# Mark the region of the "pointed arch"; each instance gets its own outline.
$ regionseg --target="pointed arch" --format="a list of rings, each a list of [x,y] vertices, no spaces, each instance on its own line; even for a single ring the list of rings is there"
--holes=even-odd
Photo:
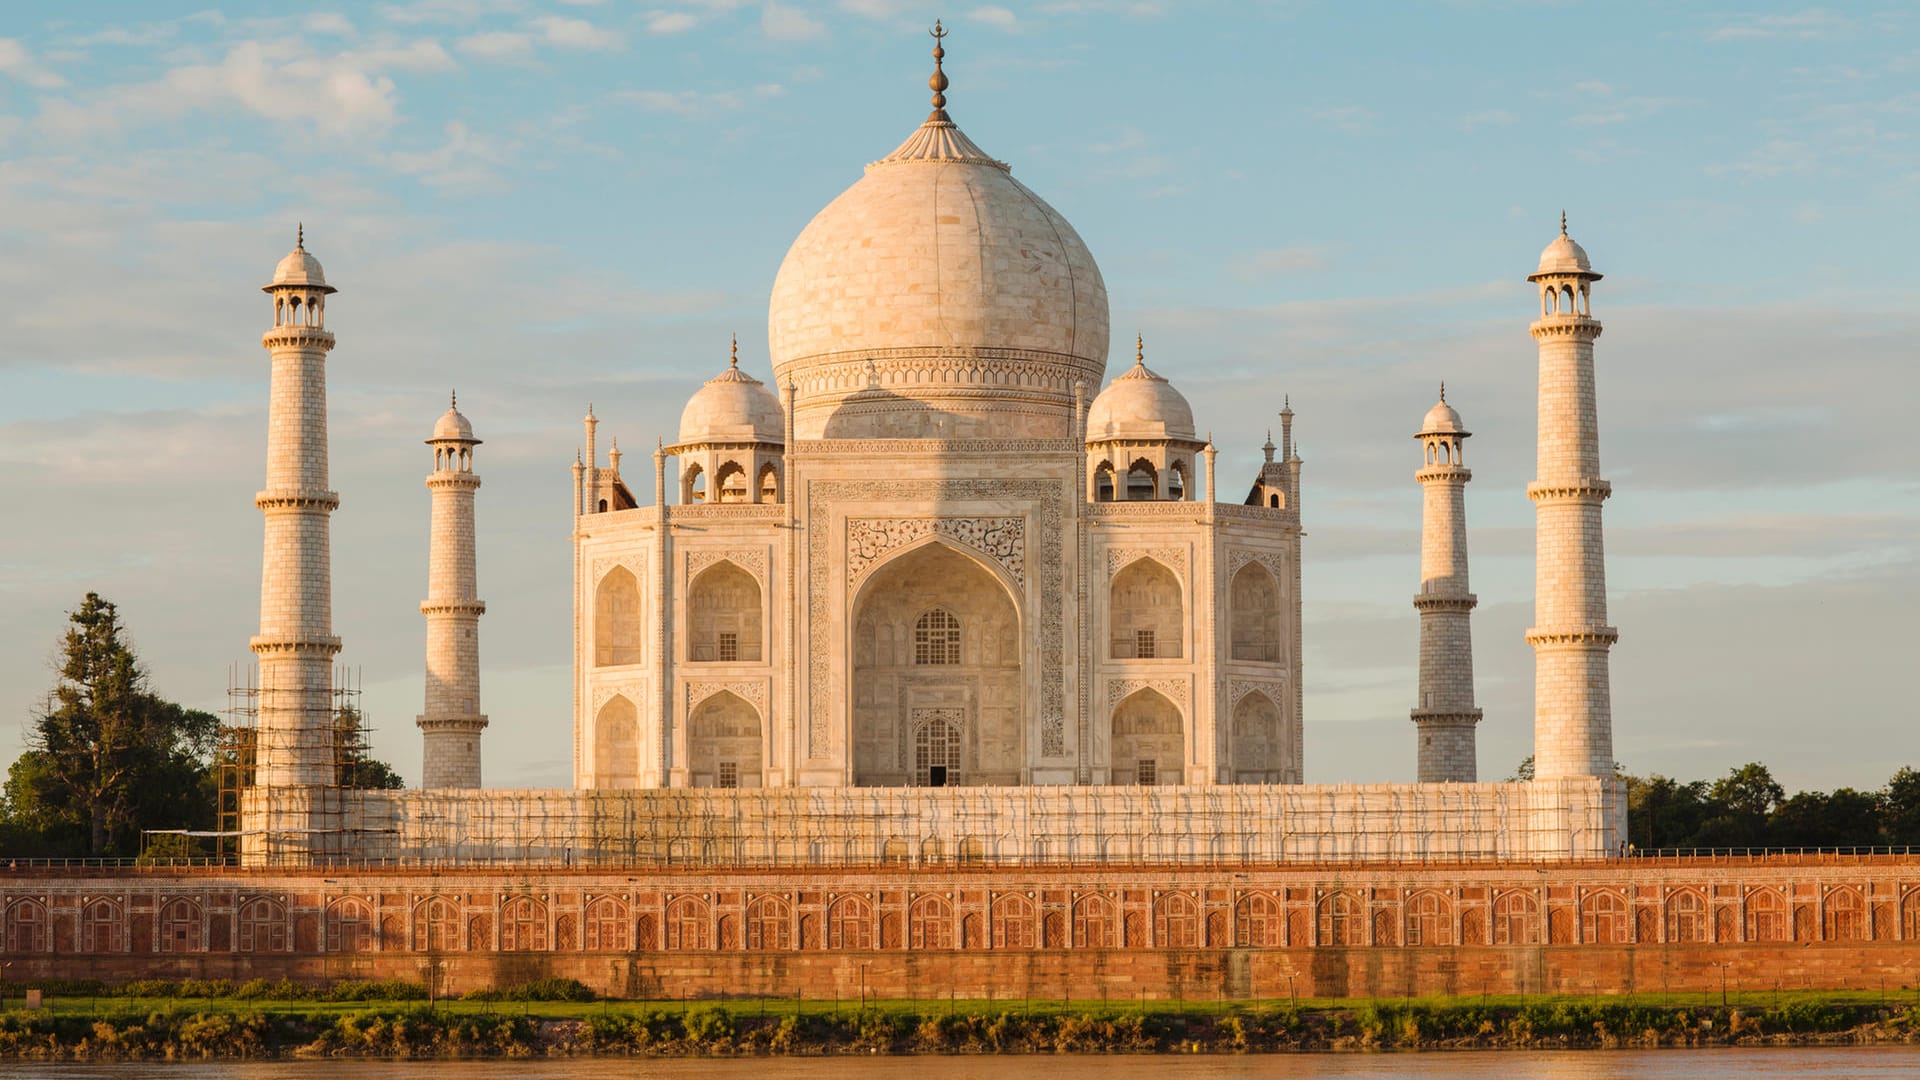
[[[681,504],[686,505],[704,504],[708,498],[708,487],[706,474],[702,466],[696,462],[688,462],[683,468],[681,480]]]
[[[238,949],[244,953],[285,951],[288,946],[288,913],[285,905],[276,899],[264,897],[255,897],[245,902],[238,912]]]
[[[1160,499],[1161,495],[1159,471],[1151,460],[1144,457],[1135,460],[1129,465],[1126,480],[1126,500],[1131,501],[1148,501]]]
[[[1284,945],[1284,919],[1281,904],[1274,895],[1264,892],[1254,892],[1241,897],[1235,908],[1234,944],[1239,947],[1264,948],[1276,948]]]
[[[830,904],[827,915],[827,949],[837,951],[865,951],[873,948],[873,912],[871,903],[864,897],[850,894],[838,897]]]
[[[765,504],[772,504],[781,502],[780,475],[777,466],[771,462],[766,462],[759,470],[757,486],[758,502]]]
[[[586,906],[584,920],[584,949],[588,951],[626,951],[629,947],[629,928],[631,922],[625,902],[615,897],[603,896],[590,900]]]
[[[1143,556],[1128,563],[1113,576],[1109,593],[1110,655],[1116,659],[1182,657],[1184,635],[1183,589],[1177,575],[1160,560]]]
[[[1523,890],[1509,890],[1499,895],[1494,902],[1492,913],[1493,929],[1493,945],[1539,945],[1538,899],[1530,892]]]
[[[722,559],[698,573],[689,584],[687,606],[690,625],[688,658],[695,662],[760,662],[763,654],[763,595],[759,581],[748,571],[730,559]]]
[[[193,900],[182,897],[177,897],[167,901],[162,907],[158,916],[159,935],[158,940],[159,951],[165,953],[201,952],[203,945],[203,914],[200,904]]]
[[[763,722],[758,710],[744,699],[729,691],[721,691],[706,698],[697,705],[688,719],[688,763],[694,787],[760,788],[763,772]]]
[[[712,948],[712,924],[710,907],[704,899],[696,896],[678,896],[667,905],[665,922],[666,932],[666,949],[672,951],[704,951]]]
[[[1323,946],[1349,946],[1366,944],[1367,920],[1365,906],[1357,897],[1347,891],[1335,891],[1323,898],[1318,905],[1319,936],[1316,943]]]
[[[411,939],[414,951],[440,952],[460,950],[460,906],[454,898],[433,895],[415,904],[412,913]]]
[[[1097,502],[1110,502],[1116,500],[1116,470],[1111,460],[1102,460],[1095,467],[1093,474],[1093,500]]]
[[[1827,892],[1823,904],[1825,941],[1858,941],[1870,938],[1865,899],[1859,890],[1850,886],[1838,886]]]
[[[786,951],[792,949],[793,939],[792,905],[783,897],[773,894],[762,894],[752,898],[746,907],[746,948],[751,951]]]
[[[500,916],[500,947],[502,951],[546,951],[548,944],[548,909],[545,903],[533,897],[523,895],[509,898],[502,906]]]
[[[1171,891],[1158,898],[1154,906],[1154,940],[1157,947],[1188,949],[1200,947],[1200,930],[1199,907],[1194,898],[1183,892]]]
[[[1118,946],[1118,925],[1112,900],[1097,893],[1089,893],[1076,899],[1073,906],[1072,944],[1074,948],[1110,949]]]
[[[1017,893],[1006,893],[994,898],[991,907],[991,947],[995,949],[1032,949],[1038,945],[1038,937],[1034,903],[1027,897]]]
[[[1599,889],[1583,898],[1581,903],[1582,927],[1582,941],[1593,944],[1627,944],[1630,938],[1629,915],[1630,905],[1624,892],[1613,889]]]
[[[5,945],[8,953],[35,953],[48,951],[50,938],[50,920],[47,906],[33,899],[19,899],[7,907]]]
[[[374,925],[372,912],[366,902],[350,897],[336,900],[327,907],[325,922],[326,938],[329,950],[350,953],[371,952],[374,948]]]
[[[122,951],[122,930],[124,923],[121,906],[115,901],[102,897],[93,899],[86,905],[82,930],[81,951],[91,953],[112,953]]]
[[[623,566],[616,566],[607,572],[596,585],[594,614],[595,666],[637,665],[642,662],[641,603],[639,584],[634,574]]]
[[[1405,918],[1406,924],[1405,941],[1408,946],[1449,946],[1453,944],[1453,907],[1451,899],[1443,892],[1429,889],[1418,892],[1408,898],[1405,905]]]
[[[1666,940],[1670,942],[1687,943],[1701,943],[1708,940],[1709,930],[1706,899],[1698,890],[1683,888],[1672,893],[1666,901],[1667,931]]]
[[[1132,693],[1115,707],[1111,719],[1110,755],[1112,783],[1177,784],[1183,781],[1185,762],[1185,738],[1183,718],[1177,705],[1156,690],[1145,688]]]
[[[738,461],[728,460],[717,466],[711,486],[712,496],[711,501],[724,504],[743,503],[751,501],[748,489],[748,477],[745,469]]]
[[[1230,721],[1230,758],[1234,782],[1239,783],[1264,783],[1279,782],[1291,756],[1287,729],[1281,708],[1264,690],[1251,690],[1233,704]]]
[[[639,716],[635,704],[624,695],[616,694],[603,705],[595,717],[593,737],[594,759],[594,785],[599,788],[633,789],[639,787]]]
[[[952,903],[939,894],[924,894],[913,899],[908,911],[908,948],[915,950],[946,950],[954,947],[954,933]]]
[[[1250,560],[1232,575],[1229,592],[1231,649],[1231,658],[1238,661],[1279,662],[1281,658],[1281,589],[1273,574],[1258,561]]]

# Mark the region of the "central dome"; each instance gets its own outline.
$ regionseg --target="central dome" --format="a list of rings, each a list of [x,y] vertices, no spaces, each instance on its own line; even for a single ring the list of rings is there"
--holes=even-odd
[[[963,134],[939,107],[909,138],[813,218],[788,251],[772,289],[768,339],[777,382],[797,386],[796,423],[798,437],[1065,437],[1071,434],[1076,383],[1090,393],[1102,383],[1109,337],[1107,291],[1091,254],[1066,219]]]

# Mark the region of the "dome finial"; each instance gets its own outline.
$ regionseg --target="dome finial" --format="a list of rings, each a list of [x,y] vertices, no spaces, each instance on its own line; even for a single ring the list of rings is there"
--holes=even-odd
[[[1565,210],[1563,209],[1560,216],[1560,231],[1562,236],[1568,235],[1567,222],[1567,216]]]
[[[304,227],[303,222],[297,223],[296,250],[304,251]]]
[[[450,392],[450,409],[457,409],[457,389],[452,389]]]
[[[730,361],[730,367],[737,369],[738,359],[738,343],[737,334],[733,334],[731,342]]]
[[[1444,381],[1441,381],[1439,385],[1439,399],[1443,404],[1445,401],[1445,386]]]
[[[936,40],[932,55],[935,61],[935,70],[929,81],[929,87],[934,91],[931,100],[933,108],[928,117],[928,121],[948,122],[949,118],[945,110],[946,98],[944,92],[950,84],[943,71],[942,64],[945,55],[942,41],[947,34],[938,18],[935,26],[929,33]]]
[[[1136,337],[1136,364],[1144,366],[1144,354],[1143,335],[1137,332]]]

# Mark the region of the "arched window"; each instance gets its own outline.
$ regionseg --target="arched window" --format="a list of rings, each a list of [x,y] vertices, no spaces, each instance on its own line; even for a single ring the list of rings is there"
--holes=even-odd
[[[1155,910],[1155,939],[1158,947],[1190,949],[1200,947],[1198,905],[1186,893],[1170,892],[1160,898]]]
[[[759,475],[759,494],[758,501],[766,504],[777,503],[779,499],[779,476],[777,468],[773,464],[769,463],[762,466]]]
[[[432,897],[416,906],[414,910],[413,943],[414,950],[431,952],[454,951],[460,949],[460,923],[458,906],[451,900],[443,897]]]
[[[1336,892],[1322,900],[1319,907],[1319,944],[1323,946],[1365,945],[1366,917],[1362,903],[1347,892]]]
[[[639,737],[637,708],[625,695],[615,695],[606,702],[595,717],[594,736],[595,787],[629,789],[638,787],[639,759]]]
[[[829,908],[827,922],[828,936],[827,949],[832,950],[864,951],[872,948],[872,907],[864,897],[848,895],[835,899]]]
[[[1182,655],[1183,623],[1183,595],[1179,580],[1169,568],[1155,559],[1142,557],[1128,564],[1114,576],[1110,590],[1109,618],[1111,656],[1116,659],[1145,658],[1177,658]]]
[[[1231,721],[1231,763],[1235,783],[1279,782],[1290,758],[1285,743],[1280,709],[1268,695],[1259,691],[1251,691],[1233,705]]]
[[[753,898],[747,906],[746,948],[753,951],[784,951],[792,948],[792,926],[791,907],[784,898],[773,895],[762,895]]]
[[[760,787],[763,769],[762,726],[760,715],[753,705],[733,693],[724,691],[707,698],[696,707],[688,721],[689,763],[693,787]]]
[[[268,898],[256,898],[244,904],[239,912],[238,923],[239,948],[242,953],[286,951],[287,946],[287,914],[284,905]]]
[[[716,501],[720,503],[743,503],[749,501],[746,472],[738,462],[728,461],[717,467],[713,486],[717,493]]]
[[[1283,914],[1279,901],[1269,893],[1251,893],[1240,900],[1235,912],[1235,944],[1240,947],[1277,948],[1283,945]]]
[[[184,898],[177,898],[167,902],[159,914],[159,951],[166,953],[199,952],[202,947],[202,913],[198,904]]]
[[[1100,502],[1114,501],[1115,496],[1115,471],[1111,462],[1103,461],[1096,467],[1094,479],[1094,500]]]
[[[601,897],[591,901],[587,906],[585,916],[585,949],[589,951],[625,951],[628,947],[628,918],[626,904],[613,897]]]
[[[956,665],[962,662],[962,647],[960,621],[951,613],[939,607],[923,613],[916,622],[914,634],[914,662],[918,665]]]
[[[545,904],[530,897],[521,896],[507,900],[501,914],[501,947],[503,951],[544,951],[547,947],[547,912]]]
[[[1078,898],[1074,906],[1072,943],[1075,948],[1109,949],[1117,947],[1117,924],[1112,900],[1096,893]]]
[[[333,951],[352,953],[373,951],[373,923],[370,910],[364,902],[349,898],[335,902],[327,911],[326,924],[327,947]]]
[[[1028,898],[1021,894],[1009,893],[997,897],[992,905],[991,947],[997,949],[1030,949],[1036,947],[1038,940],[1034,905]]]
[[[1629,941],[1628,904],[1623,894],[1604,889],[1587,897],[1582,903],[1583,938],[1588,944],[1625,944]]]
[[[1269,495],[1269,507],[1277,509],[1281,507],[1281,499],[1279,494],[1275,493]]]
[[[1852,941],[1863,940],[1869,937],[1864,903],[1859,892],[1851,887],[1838,887],[1828,893],[1824,902],[1825,926],[1825,941]]]
[[[952,906],[944,897],[928,894],[914,899],[908,912],[908,947],[915,950],[952,949],[954,944]]]
[[[44,905],[32,900],[22,900],[16,902],[7,909],[6,948],[9,953],[48,952],[49,924],[48,914]]]
[[[1115,709],[1112,720],[1111,755],[1111,782],[1118,784],[1179,784],[1182,780],[1184,769],[1184,740],[1182,719],[1178,708],[1166,697],[1151,689],[1142,689],[1124,699]]]
[[[699,504],[707,501],[707,478],[702,467],[696,463],[688,463],[683,470],[681,489],[681,500],[683,504]]]
[[[709,910],[706,902],[698,897],[683,896],[674,899],[668,906],[666,914],[666,949],[676,951],[699,951],[711,948],[711,932]]]
[[[636,665],[641,662],[641,636],[640,595],[637,579],[628,569],[616,566],[603,577],[596,588],[594,630],[596,666]]]
[[[697,662],[759,662],[762,656],[762,595],[759,583],[751,574],[733,562],[723,560],[700,573],[689,586],[688,605],[691,625],[690,658]]]
[[[1672,942],[1695,943],[1705,942],[1708,938],[1708,925],[1705,900],[1700,893],[1690,890],[1682,890],[1675,893],[1669,898],[1667,908],[1668,921],[1667,940]]]
[[[1539,932],[1536,899],[1530,892],[1510,891],[1499,895],[1493,906],[1494,945],[1537,945]]]
[[[1168,476],[1167,499],[1174,501],[1185,501],[1187,496],[1188,479],[1187,474],[1188,466],[1186,460],[1176,460],[1171,465]]]
[[[1144,458],[1136,460],[1128,469],[1126,498],[1130,501],[1140,501],[1153,500],[1159,497],[1159,481],[1158,472],[1152,463]]]
[[[1272,573],[1259,563],[1250,561],[1232,576],[1230,588],[1231,650],[1233,660],[1276,662],[1280,661],[1281,623],[1281,606],[1279,586]]]
[[[960,782],[961,754],[961,738],[958,724],[946,714],[957,710],[929,709],[914,712],[928,714],[915,716],[914,738],[914,783],[918,786],[958,786]]]

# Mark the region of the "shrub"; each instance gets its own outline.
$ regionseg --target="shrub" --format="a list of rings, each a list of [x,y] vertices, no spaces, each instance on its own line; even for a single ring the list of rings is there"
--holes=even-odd
[[[735,1030],[734,1018],[727,1010],[718,1007],[708,1006],[690,1011],[682,1018],[682,1027],[688,1040],[698,1046],[716,1048],[731,1046]]]

